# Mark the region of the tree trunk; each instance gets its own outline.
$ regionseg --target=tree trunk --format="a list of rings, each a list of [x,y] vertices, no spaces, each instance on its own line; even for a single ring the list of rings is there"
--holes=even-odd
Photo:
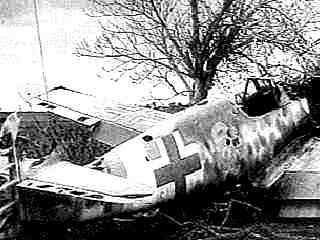
[[[197,78],[195,81],[193,89],[194,90],[193,99],[193,103],[196,103],[204,99],[208,96],[208,92],[207,81],[204,80],[206,79],[201,79]]]

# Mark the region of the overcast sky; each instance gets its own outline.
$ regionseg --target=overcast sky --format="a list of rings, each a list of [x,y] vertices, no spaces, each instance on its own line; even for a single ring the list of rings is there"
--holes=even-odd
[[[124,81],[116,83],[107,80],[108,76],[104,75],[101,79],[101,68],[107,61],[87,58],[79,58],[73,54],[76,45],[81,39],[86,38],[93,41],[99,33],[99,28],[97,22],[93,19],[85,15],[83,10],[89,3],[85,0],[41,0],[40,11],[40,22],[41,36],[43,44],[45,61],[45,66],[49,87],[53,87],[62,84],[75,89],[92,93],[100,97],[104,97],[126,102],[131,102],[139,101],[145,93],[143,86],[134,86]],[[43,89],[43,85],[39,53],[39,47],[37,39],[32,0],[0,0],[0,66],[3,86],[0,98],[0,106],[2,110],[10,109],[22,104],[18,92],[22,93],[31,88],[35,90],[39,89]]]

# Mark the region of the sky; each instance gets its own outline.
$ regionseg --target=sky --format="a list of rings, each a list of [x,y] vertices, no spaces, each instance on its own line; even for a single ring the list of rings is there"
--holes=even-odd
[[[38,0],[40,4],[39,15],[41,36],[44,54],[44,62],[46,77],[49,88],[60,85],[76,90],[92,94],[102,99],[115,100],[123,103],[136,104],[144,104],[146,99],[171,97],[171,92],[165,87],[154,88],[151,83],[136,85],[126,79],[116,82],[111,80],[114,76],[104,73],[101,68],[109,63],[104,59],[80,57],[73,54],[77,45],[83,38],[93,42],[100,32],[100,28],[96,19],[86,15],[85,10],[91,3],[87,0]],[[27,93],[36,94],[44,91],[44,87],[36,28],[33,4],[33,0],[0,0],[0,66],[2,81],[2,91],[0,95],[0,111],[13,111],[19,109],[27,110],[25,100]],[[233,100],[233,92],[227,92],[218,86],[208,96],[214,98],[226,98]],[[242,85],[237,87],[237,92],[243,89]],[[171,100],[178,101],[182,98]]]
[[[77,44],[84,38],[93,41],[99,33],[100,29],[96,20],[87,16],[84,11],[88,4],[87,0],[41,0],[39,17],[41,37],[43,45],[45,71],[49,88],[59,85],[63,85],[78,90],[96,95],[101,98],[113,99],[126,103],[138,103],[150,90],[146,90],[146,86],[142,86],[131,84],[126,81],[115,82],[108,80],[109,76],[104,75],[101,79],[101,67],[105,65],[107,61],[90,58],[80,57],[73,54]],[[0,0],[0,67],[2,79],[2,94],[0,94],[0,107],[2,111],[20,108],[26,105],[23,99],[27,93],[31,93],[44,90],[39,50],[39,45],[37,40],[35,20],[32,2],[34,0]]]

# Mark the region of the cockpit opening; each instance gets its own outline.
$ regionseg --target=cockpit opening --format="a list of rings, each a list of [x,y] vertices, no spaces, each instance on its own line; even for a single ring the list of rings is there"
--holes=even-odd
[[[260,116],[280,107],[281,93],[280,89],[275,84],[270,78],[248,78],[246,83],[244,93],[236,95],[236,102],[241,106],[242,110],[250,116]],[[250,87],[255,91],[251,94],[249,93]]]

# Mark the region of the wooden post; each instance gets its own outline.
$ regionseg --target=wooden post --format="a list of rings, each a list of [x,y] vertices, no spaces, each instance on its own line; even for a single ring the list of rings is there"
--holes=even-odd
[[[17,160],[15,158],[14,147],[9,150],[8,156],[8,164],[6,167],[9,171],[9,177],[8,181],[0,186],[1,194],[9,194],[8,199],[10,199],[10,202],[0,208],[0,239],[4,239],[13,238],[17,237],[21,231],[21,223],[23,211],[22,207],[20,204],[18,192],[15,185],[19,182],[17,172],[16,164]]]
[[[21,154],[17,154],[16,141],[13,142],[12,153],[13,161],[15,166],[14,171],[15,180],[19,183],[20,182],[24,179],[22,179],[21,170]],[[13,191],[15,195],[13,199],[17,200],[17,206],[19,218],[19,221],[21,221],[25,219],[24,209],[20,198],[18,189],[15,187],[13,187]]]

